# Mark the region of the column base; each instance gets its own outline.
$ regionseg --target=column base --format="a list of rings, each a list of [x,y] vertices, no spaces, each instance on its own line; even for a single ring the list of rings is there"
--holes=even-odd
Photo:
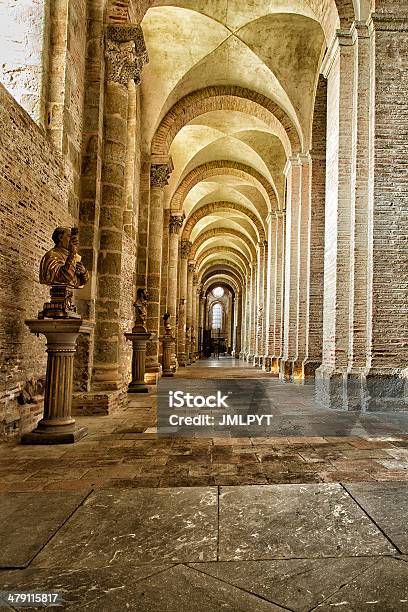
[[[316,370],[321,366],[321,362],[307,359],[305,360],[303,365],[304,375],[305,379],[313,379],[315,378]]]
[[[279,366],[279,377],[281,381],[288,382],[292,382],[293,378],[295,360],[291,359],[281,359]]]
[[[408,411],[408,370],[380,370],[361,368],[363,369],[349,372],[337,370],[323,365],[316,370],[316,399],[319,404],[327,408],[349,411],[376,412],[389,412]]]
[[[135,393],[147,393],[150,391],[149,390],[148,386],[144,383],[135,383],[133,382],[129,384],[127,391],[128,394]]]
[[[263,360],[263,370],[267,372],[271,372],[272,360],[273,359],[269,356],[265,356]]]
[[[280,366],[281,358],[279,357],[272,357],[271,364],[271,372],[272,376],[277,377],[279,377],[280,373]]]
[[[82,426],[74,427],[70,430],[67,426],[67,431],[57,431],[62,428],[45,427],[40,424],[36,429],[29,433],[24,434],[21,439],[21,443],[24,445],[42,445],[65,444],[71,444],[76,442],[84,437],[88,434],[88,429]]]
[[[145,373],[145,380],[146,384],[151,385],[157,385],[158,381],[162,375],[161,370],[159,371],[150,371]]]
[[[177,357],[179,367],[186,367],[187,363],[186,357],[185,353],[179,353]]]
[[[122,388],[120,391],[78,392],[73,394],[73,401],[72,414],[85,416],[106,415],[112,414],[120,409],[124,406],[126,394],[126,388]]]

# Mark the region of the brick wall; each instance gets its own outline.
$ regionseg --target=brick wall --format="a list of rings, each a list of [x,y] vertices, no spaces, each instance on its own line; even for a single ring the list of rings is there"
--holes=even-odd
[[[2,281],[2,290],[0,294],[0,433],[9,432],[21,425],[21,430],[29,430],[39,409],[35,404],[20,405],[22,391],[29,380],[39,381],[45,374],[45,362],[44,339],[32,336],[24,324],[24,320],[36,316],[47,296],[47,289],[37,282],[39,263],[43,253],[52,246],[51,235],[56,226],[62,224],[72,225],[72,217],[67,213],[68,183],[61,158],[46,138],[44,134],[4,88],[0,85],[0,277]],[[29,394],[36,395],[35,385],[29,389]]]
[[[327,83],[323,76],[320,77],[316,94],[312,133],[312,148],[311,152],[312,162],[312,191],[310,261],[310,291],[309,314],[309,336],[308,359],[316,363],[321,363],[322,357],[323,309],[324,271],[324,236],[325,214],[326,154],[326,125],[327,103]]]
[[[407,244],[408,210],[407,136],[408,114],[408,37],[406,31],[393,31],[392,25],[375,22],[375,43],[376,65],[375,88],[375,127],[373,257],[374,264],[373,291],[372,368],[406,368],[408,364],[408,315],[407,306],[408,284],[408,255]]]

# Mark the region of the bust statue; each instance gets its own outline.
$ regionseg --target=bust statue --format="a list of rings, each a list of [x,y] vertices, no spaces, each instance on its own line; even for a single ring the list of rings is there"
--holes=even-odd
[[[171,336],[172,329],[171,327],[170,320],[171,316],[167,311],[165,314],[164,312],[163,318],[165,334],[167,336]]]
[[[135,304],[134,302],[135,312],[135,324],[132,330],[133,333],[142,332],[147,332],[146,326],[147,312],[148,293],[145,287],[137,288],[137,296]]]
[[[39,279],[41,284],[50,285],[50,302],[44,304],[44,309],[38,315],[39,319],[48,318],[79,318],[73,300],[73,289],[82,288],[89,279],[89,273],[81,262],[81,257],[78,253],[78,228],[57,227],[51,236],[55,246],[44,254],[40,264]]]
[[[43,257],[40,264],[40,274],[39,272],[40,283],[53,286],[59,285],[74,288],[80,288],[84,286],[89,279],[89,273],[81,262],[81,257],[78,253],[78,232],[77,228],[71,228],[57,227],[52,234],[52,239],[54,242],[54,247],[47,252]]]

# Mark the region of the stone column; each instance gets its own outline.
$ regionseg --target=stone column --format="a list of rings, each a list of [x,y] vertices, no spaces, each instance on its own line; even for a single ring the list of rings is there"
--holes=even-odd
[[[178,318],[178,358],[179,366],[184,367],[188,364],[188,358],[186,352],[186,312],[187,290],[187,267],[188,257],[192,247],[192,243],[183,239],[180,246],[180,255],[179,278],[180,296]]]
[[[325,197],[326,175],[326,148],[327,86],[326,79],[321,75],[319,79],[315,100],[312,133],[312,148],[311,152],[312,164],[312,179],[311,236],[309,312],[309,332],[308,355],[304,368],[306,377],[313,374],[322,362],[323,320],[324,256]]]
[[[169,221],[169,251],[168,274],[167,305],[168,311],[171,316],[171,321],[175,323],[177,315],[177,304],[178,272],[179,248],[179,233],[183,224],[184,216],[183,214],[179,214],[171,213]]]
[[[242,341],[241,337],[242,333],[242,312],[243,292],[238,292],[236,296],[235,302],[236,306],[235,311],[235,346],[234,357],[239,357],[241,352]]]
[[[262,305],[262,314],[260,344],[259,348],[260,354],[260,358],[259,362],[260,368],[264,366],[266,350],[266,344],[265,340],[266,328],[267,304],[267,296],[269,276],[268,275],[268,269],[269,249],[267,240],[261,240],[261,263],[260,267],[261,281],[260,286],[261,290],[260,295],[260,301]]]
[[[300,247],[299,240],[301,205],[301,180],[302,176],[301,163],[298,157],[293,157],[288,159],[285,170],[287,181],[286,235],[285,262],[285,289],[284,312],[284,336],[283,357],[280,365],[281,369],[280,376],[286,381],[291,381],[293,377],[294,364],[297,359],[298,349],[298,325],[299,303],[299,267]]]
[[[199,305],[199,319],[200,323],[201,331],[200,341],[201,351],[203,350],[204,330],[206,329],[205,316],[205,304],[206,300],[204,295],[200,292]]]
[[[177,348],[178,328],[177,322],[178,312],[177,298],[178,296],[178,274],[179,252],[179,234],[183,223],[184,217],[184,213],[175,213],[171,212],[169,220],[168,260],[167,310],[171,317],[170,321],[173,328],[173,333],[176,339],[174,344]],[[175,364],[176,366],[176,357],[174,357]]]
[[[193,301],[193,278],[195,266],[195,261],[189,261],[187,271],[187,291],[186,314],[186,361],[188,365],[192,363],[191,346],[191,329],[192,323]]]
[[[162,261],[163,233],[164,209],[163,211],[164,188],[168,183],[173,166],[170,160],[165,163],[151,165],[150,174],[150,198],[147,264],[147,280],[146,284],[149,297],[147,317],[147,329],[154,335],[147,345],[146,365],[147,383],[155,384],[160,373],[159,355],[160,313],[160,296]]]
[[[196,359],[196,347],[198,328],[197,306],[198,298],[197,294],[198,290],[198,276],[195,274],[193,274],[192,289],[192,328],[191,351],[191,358],[194,362]]]
[[[322,71],[327,80],[327,136],[325,236],[323,339],[322,364],[316,372],[316,398],[322,405],[344,409],[347,404],[347,380],[353,348],[354,253],[355,209],[355,185],[356,135],[357,119],[355,46],[352,33],[339,32],[335,36],[327,53]]]
[[[162,266],[161,275],[160,300],[160,333],[161,335],[165,334],[164,321],[163,316],[167,312],[168,300],[168,280],[169,258],[169,230],[170,212],[169,208],[164,210],[163,227]],[[159,342],[159,354],[160,358],[159,361],[162,362],[161,356],[162,354],[162,344]]]
[[[99,245],[99,224],[101,200],[101,191],[100,186],[103,158],[104,81],[104,52],[103,48],[104,32],[104,11],[100,3],[93,2],[88,4],[88,25],[85,64],[85,78],[87,94],[84,98],[83,104],[82,149],[80,174],[79,231],[81,238],[81,251],[82,261],[90,273],[90,280],[77,297],[78,311],[84,319],[95,321],[95,305],[97,294],[97,268]],[[94,352],[94,331],[87,336],[80,334],[78,341],[78,354],[75,366],[82,372],[80,377],[74,375],[74,389],[81,394],[91,392],[91,386]],[[76,400],[74,395],[74,408],[76,405]],[[58,95],[63,92],[59,88]]]
[[[307,361],[308,353],[309,329],[309,310],[310,288],[310,243],[311,221],[311,174],[312,168],[310,154],[303,154],[299,156],[301,164],[301,201],[299,223],[299,291],[298,324],[297,357],[293,367],[293,381],[301,383],[305,377],[304,365]],[[314,376],[314,371],[308,370],[308,376]]]
[[[120,341],[122,335],[118,315],[121,297],[122,243],[125,198],[124,182],[126,158],[128,106],[128,83],[132,79],[139,84],[142,66],[147,62],[147,54],[140,26],[112,26],[107,27],[106,42],[106,80],[104,118],[104,153],[101,177],[101,194],[99,254],[97,270],[98,274],[98,297],[96,301],[96,319],[93,376],[93,390],[116,390],[120,388],[119,363]]]
[[[269,244],[267,263],[267,280],[265,310],[264,341],[264,358],[263,369],[266,371],[271,371],[272,360],[272,356],[274,352],[274,321],[275,311],[276,289],[276,217],[274,212],[270,212],[267,217],[268,244]]]
[[[280,211],[275,213],[276,220],[275,243],[276,259],[275,274],[276,280],[275,305],[273,323],[273,337],[274,341],[271,366],[271,371],[273,375],[278,376],[280,372],[280,365],[283,354],[283,327],[284,305],[284,286],[285,264],[284,260],[285,254],[285,212]]]
[[[368,77],[362,67],[365,63],[366,45],[370,45],[371,64],[370,113],[370,134],[373,147],[370,153],[368,211],[368,293],[371,297],[367,312],[369,347],[367,363],[366,386],[363,407],[368,410],[407,410],[408,374],[408,318],[407,313],[408,291],[407,238],[408,204],[407,181],[407,146],[408,78],[407,64],[408,48],[408,7],[406,3],[387,0],[379,0],[369,23],[370,40],[366,41],[364,29],[358,31],[359,65],[361,76],[357,110],[361,123],[365,125],[367,104],[365,86]],[[363,157],[357,167],[356,222],[366,224],[361,210],[366,182]],[[365,150],[361,134],[357,142],[357,152]],[[362,361],[358,350],[356,354],[356,368]],[[363,249],[361,238],[356,244],[356,248]],[[364,340],[364,335],[358,338],[358,347]]]
[[[252,296],[252,266],[250,266],[250,270],[247,277],[246,284],[246,288],[245,325],[245,353],[244,357],[246,361],[249,361],[250,353],[251,338],[252,326],[252,302],[251,304]]]
[[[253,363],[254,366],[259,366],[261,346],[262,338],[261,340],[262,331],[263,309],[261,298],[263,292],[263,288],[262,284],[263,280],[262,267],[262,245],[258,242],[256,251],[257,257],[255,299],[255,342],[254,347],[255,349]]]
[[[251,365],[255,364],[254,363],[255,349],[255,342],[257,327],[257,273],[256,275],[257,267],[257,262],[251,262],[251,269],[250,292],[249,298],[250,302],[249,336],[249,351],[248,360]]]

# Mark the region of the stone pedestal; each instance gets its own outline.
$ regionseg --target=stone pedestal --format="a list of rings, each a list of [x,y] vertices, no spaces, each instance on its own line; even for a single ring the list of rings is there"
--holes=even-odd
[[[132,361],[132,379],[128,387],[128,393],[148,393],[148,388],[145,382],[146,349],[147,341],[151,340],[153,334],[149,332],[137,332],[135,333],[126,333],[125,335],[126,339],[131,341],[133,346]]]
[[[89,331],[90,324],[85,324],[81,318],[66,318],[64,319],[39,319],[29,320],[25,322],[32,333],[45,335],[47,340],[47,351],[48,355],[44,404],[44,416],[33,431],[22,436],[21,444],[66,444],[75,442],[87,434],[87,427],[75,427],[75,420],[71,415],[73,384],[73,375],[74,357],[76,350],[76,342],[80,331]]]
[[[175,347],[175,339],[171,336],[164,336],[160,338],[163,345],[163,366],[162,377],[174,377],[174,372],[172,368],[172,357],[174,353]]]

